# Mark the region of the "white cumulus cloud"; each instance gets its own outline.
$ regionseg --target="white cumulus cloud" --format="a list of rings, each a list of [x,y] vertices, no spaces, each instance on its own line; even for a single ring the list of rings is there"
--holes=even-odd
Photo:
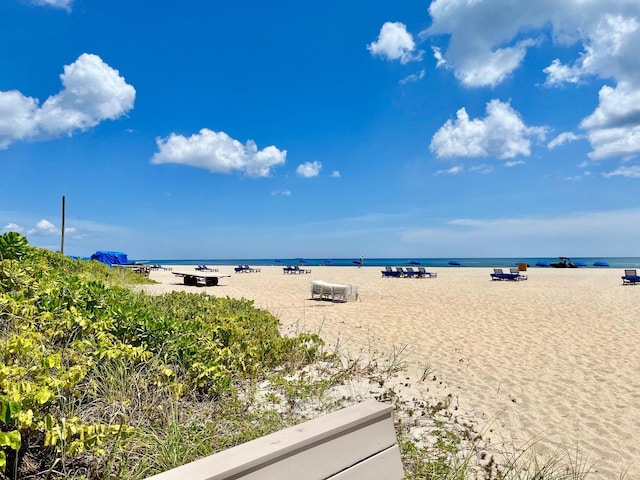
[[[28,231],[29,234],[39,233],[40,234],[58,234],[59,230],[54,224],[49,221],[45,219],[41,219],[41,220],[37,222],[35,226]]]
[[[419,35],[423,38],[430,37],[437,46],[433,47],[438,66],[453,69],[455,76],[466,86],[494,86],[502,82],[523,63],[529,49],[544,42],[550,42],[566,51],[568,47],[583,47],[573,58],[555,59],[543,70],[546,75],[545,86],[549,88],[600,81],[606,83],[601,86],[598,106],[580,125],[592,147],[591,158],[597,160],[613,157],[627,157],[640,153],[640,109],[638,101],[640,94],[640,56],[636,53],[640,40],[640,2],[625,0],[592,1],[576,0],[538,0],[534,2],[526,0],[515,0],[508,2],[501,0],[434,0],[428,8],[433,24]],[[560,137],[558,141],[568,141],[569,137]]]
[[[423,51],[417,50],[415,42],[412,35],[406,30],[406,26],[400,22],[385,22],[381,28],[377,40],[367,45],[367,47],[371,54],[380,56],[389,60],[398,60],[403,64],[413,61],[417,61],[421,59]]]
[[[545,134],[545,127],[529,127],[525,125],[520,116],[509,104],[493,99],[487,105],[485,118],[470,119],[465,107],[458,110],[455,121],[449,120],[435,133],[431,141],[430,150],[440,158],[453,157],[483,157],[494,156],[501,159],[513,158],[519,155],[529,156],[531,152],[531,136],[537,136],[543,138]]]
[[[296,172],[297,174],[307,178],[314,177],[318,176],[322,168],[321,162],[316,161],[312,162],[306,162],[297,166]]]
[[[135,96],[135,89],[120,76],[118,71],[103,62],[99,56],[84,53],[74,63],[64,66],[64,73],[60,75],[63,88],[58,94],[51,96],[40,106],[38,100],[24,95],[17,90],[7,91],[0,91],[0,149],[4,149],[17,140],[43,140],[63,135],[71,135],[76,131],[81,131],[95,126],[105,120],[113,120],[125,114],[133,107]]]
[[[156,142],[159,150],[152,158],[151,163],[156,164],[176,163],[205,169],[213,173],[231,173],[235,171],[241,172],[250,177],[268,177],[274,168],[285,163],[287,150],[280,150],[274,146],[269,146],[259,150],[254,140],[249,140],[244,144],[232,138],[224,132],[217,132],[204,128],[200,132],[187,137],[174,133],[165,138],[157,138]]]

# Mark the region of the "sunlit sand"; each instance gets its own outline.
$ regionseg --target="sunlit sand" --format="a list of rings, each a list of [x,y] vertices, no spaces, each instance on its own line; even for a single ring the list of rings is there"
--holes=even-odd
[[[437,279],[382,278],[379,267],[312,267],[309,275],[284,275],[281,267],[262,267],[259,273],[235,274],[230,266],[218,266],[220,274],[231,274],[214,287],[187,287],[169,271],[153,271],[150,277],[162,283],[145,288],[156,293],[177,289],[253,300],[256,307],[267,309],[281,320],[283,333],[305,331],[319,333],[328,342],[351,354],[383,357],[394,349],[405,346],[408,375],[425,396],[452,394],[461,414],[479,421],[492,442],[518,447],[532,444],[544,454],[564,447],[579,448],[596,464],[597,478],[617,478],[627,469],[634,473],[640,466],[640,286],[622,286],[620,269],[529,269],[526,282],[490,281],[491,268],[435,268]],[[358,286],[359,300],[343,303],[311,300],[310,288],[311,279]],[[427,366],[435,370],[427,379],[419,380]]]

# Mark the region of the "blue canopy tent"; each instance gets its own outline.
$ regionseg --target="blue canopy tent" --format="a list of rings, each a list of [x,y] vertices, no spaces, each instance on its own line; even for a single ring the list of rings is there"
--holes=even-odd
[[[134,262],[128,260],[127,256],[128,255],[122,252],[112,251],[97,251],[91,255],[91,260],[96,260],[102,263],[109,265],[130,265],[134,263]]]

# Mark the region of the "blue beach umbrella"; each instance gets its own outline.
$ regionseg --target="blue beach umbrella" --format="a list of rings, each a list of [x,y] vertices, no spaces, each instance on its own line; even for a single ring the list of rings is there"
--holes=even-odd
[[[585,267],[587,266],[585,262],[576,261],[575,263],[574,261],[574,265],[577,267]]]
[[[459,266],[462,264],[459,261],[455,260],[450,260],[448,263],[448,265],[453,266]]]
[[[409,264],[412,265],[421,265],[421,263],[419,261],[411,260],[406,262]]]
[[[609,264],[605,261],[597,261],[592,265],[595,267],[609,267]]]
[[[549,262],[546,262],[540,261],[535,264],[536,267],[550,267],[550,266]]]
[[[282,260],[280,259],[275,259],[275,262],[278,263],[282,263]]]

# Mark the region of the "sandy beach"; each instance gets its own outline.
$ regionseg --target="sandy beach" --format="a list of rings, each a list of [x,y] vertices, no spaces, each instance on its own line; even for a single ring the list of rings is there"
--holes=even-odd
[[[144,287],[150,293],[182,290],[254,300],[256,307],[266,309],[280,319],[283,333],[306,331],[320,334],[327,342],[354,356],[383,357],[404,347],[409,379],[426,396],[452,394],[460,412],[482,423],[486,435],[495,443],[504,442],[515,447],[529,445],[546,455],[565,447],[573,451],[578,447],[595,465],[592,478],[613,479],[628,470],[627,478],[639,478],[640,461],[640,286],[622,286],[621,269],[529,269],[526,282],[490,281],[491,268],[434,268],[438,278],[382,278],[379,267],[309,267],[311,274],[284,275],[281,267],[259,267],[261,272],[236,274],[231,266],[217,266],[223,277],[217,287],[187,287],[172,271],[154,270],[150,276],[160,284]],[[310,300],[311,279],[359,286],[359,300],[341,303]],[[194,272],[193,267],[172,266],[174,272]],[[420,381],[426,367],[434,370],[426,380]]]

